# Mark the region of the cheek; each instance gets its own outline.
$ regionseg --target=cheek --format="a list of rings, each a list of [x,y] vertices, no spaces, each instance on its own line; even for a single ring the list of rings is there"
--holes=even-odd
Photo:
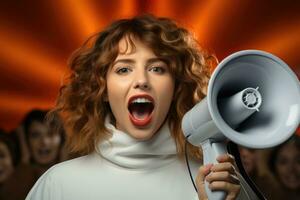
[[[123,115],[127,112],[126,98],[131,87],[131,83],[130,80],[124,79],[111,79],[107,81],[107,90],[108,102],[112,112],[115,117],[118,118],[118,116],[122,118],[124,117]]]
[[[125,84],[117,84],[119,83],[113,84],[109,84],[109,82],[108,81],[107,92],[108,100],[111,107],[113,107],[119,104],[119,103],[124,101],[125,93],[125,91],[127,91]]]
[[[253,155],[249,155],[249,159],[253,165],[254,165],[254,164],[256,161],[257,160],[255,156]]]
[[[39,146],[39,139],[30,139],[29,142],[30,147],[32,151],[36,151]]]
[[[170,106],[173,99],[174,92],[174,88],[173,84],[169,83],[165,83],[167,84],[162,85],[164,84],[158,86],[159,88],[158,93],[160,94],[158,95],[159,101],[159,107],[158,109],[160,110],[159,119],[162,120],[165,118],[168,113],[170,109]]]
[[[285,173],[289,173],[287,164],[277,164],[277,167],[276,167],[278,174],[280,177],[283,177],[287,174]]]
[[[169,86],[163,88],[163,90],[161,92],[163,98],[163,102],[165,105],[165,106],[169,107],[174,97],[174,86],[170,84]]]
[[[10,169],[11,168],[13,168],[13,162],[11,157],[7,157],[4,161],[5,166]]]
[[[111,96],[118,94],[123,91],[130,86],[131,82],[130,78],[121,78],[109,77],[106,84],[107,90],[108,95]]]
[[[8,152],[6,153],[1,157],[3,158],[0,158],[1,160],[0,162],[2,167],[3,165],[6,169],[7,168],[11,166],[12,166],[12,157],[11,156]]]
[[[110,93],[108,96],[109,105],[114,116],[118,116],[121,112],[120,111],[124,109],[120,109],[121,107],[119,106],[123,104],[121,103],[125,101],[124,100],[123,101],[120,95],[120,93]]]
[[[167,79],[159,80],[154,80],[153,83],[154,88],[158,91],[159,95],[162,96],[162,94],[165,98],[169,99],[172,99],[174,94],[174,90],[175,86],[174,82],[172,78],[165,78]]]
[[[56,137],[58,138],[52,138],[51,141],[50,145],[48,146],[52,151],[53,152],[57,152],[58,151],[60,147],[61,141],[60,137]]]
[[[55,147],[60,145],[61,141],[61,137],[58,135],[57,135],[52,138],[53,143],[52,141],[53,146],[55,146]]]

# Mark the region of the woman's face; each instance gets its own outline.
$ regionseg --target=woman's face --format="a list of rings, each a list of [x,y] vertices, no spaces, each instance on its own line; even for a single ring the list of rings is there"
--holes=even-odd
[[[288,144],[284,146],[279,150],[277,159],[275,163],[275,168],[277,173],[280,180],[285,186],[286,187],[293,190],[298,189],[300,189],[300,153],[299,148],[298,150],[294,143],[288,143]]]
[[[243,166],[248,174],[249,174],[255,170],[256,166],[257,158],[256,159],[256,154],[255,150],[242,147],[240,147],[239,150]]]
[[[4,182],[12,173],[14,169],[13,162],[10,152],[6,144],[0,141],[0,184]]]
[[[116,128],[128,134],[134,138],[141,140],[146,140],[152,137],[158,130],[166,118],[168,112],[172,101],[174,90],[174,80],[168,68],[167,64],[155,55],[151,49],[150,49],[137,39],[132,39],[136,49],[132,50],[130,44],[126,51],[127,42],[124,37],[119,43],[119,52],[124,52],[119,54],[106,75],[108,100],[113,114],[116,120]]]
[[[43,165],[51,164],[51,163],[55,162],[57,157],[58,157],[60,147],[61,139],[60,135],[59,134],[55,134],[51,135],[46,125],[37,121],[34,121],[30,124],[29,129],[29,144],[31,151],[32,156],[36,163]]]

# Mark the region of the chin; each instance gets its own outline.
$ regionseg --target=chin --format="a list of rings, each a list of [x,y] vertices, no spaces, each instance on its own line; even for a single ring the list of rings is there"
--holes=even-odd
[[[52,158],[45,158],[47,159],[42,158],[38,160],[37,159],[37,163],[41,165],[48,165],[53,163],[54,161],[54,159]]]
[[[135,131],[136,132],[131,132],[131,134],[129,134],[130,136],[138,140],[143,141],[151,139],[153,137],[154,133],[148,132],[146,132],[142,130],[137,132]]]

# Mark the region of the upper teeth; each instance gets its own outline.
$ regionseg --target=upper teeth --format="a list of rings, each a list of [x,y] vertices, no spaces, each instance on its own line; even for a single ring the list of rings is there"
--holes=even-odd
[[[131,102],[134,103],[151,103],[151,101],[145,98],[138,98],[133,101]]]

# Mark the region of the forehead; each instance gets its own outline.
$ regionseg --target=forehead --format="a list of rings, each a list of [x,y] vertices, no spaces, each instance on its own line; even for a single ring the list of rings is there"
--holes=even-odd
[[[29,132],[33,131],[46,132],[47,132],[48,129],[46,125],[41,122],[35,120],[35,121],[32,122],[29,127]]]
[[[296,145],[293,143],[289,143],[287,144],[281,148],[279,152],[279,156],[289,156],[299,153],[299,149],[297,149]]]
[[[130,55],[135,54],[141,51],[149,54],[154,55],[154,53],[152,49],[146,45],[143,41],[136,37],[131,35],[126,35],[128,36],[124,36],[119,42],[118,47],[118,55]]]
[[[135,39],[128,35],[126,36],[125,36],[119,41],[118,46],[118,53],[121,54],[129,54],[135,50],[135,46],[134,41]]]

